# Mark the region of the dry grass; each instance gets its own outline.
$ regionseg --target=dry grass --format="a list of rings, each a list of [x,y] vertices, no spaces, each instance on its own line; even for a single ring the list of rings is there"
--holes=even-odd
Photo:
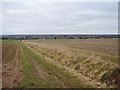
[[[117,40],[109,39],[91,40],[87,39],[89,40],[37,40],[25,41],[26,44],[30,47],[34,49],[43,55],[44,55],[59,63],[60,64],[70,68],[79,73],[80,73],[85,76],[90,78],[91,79],[98,81],[100,81],[102,77],[105,73],[109,74],[109,72],[115,70],[113,69],[117,68],[117,64],[118,56],[117,57],[118,51],[118,44]]]

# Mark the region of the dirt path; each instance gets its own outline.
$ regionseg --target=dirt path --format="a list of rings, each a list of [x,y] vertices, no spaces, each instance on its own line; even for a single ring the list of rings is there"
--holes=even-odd
[[[49,70],[49,73],[46,72],[48,71],[43,70],[37,62],[35,61],[38,61],[33,59],[31,60],[34,65],[38,75],[40,78],[45,79],[45,77],[47,77],[51,72],[58,83],[59,82],[62,86],[63,88],[67,88],[61,80],[59,78],[61,77],[58,76],[53,72]]]
[[[11,88],[16,87],[20,84],[21,76],[21,72],[22,70],[20,66],[20,62],[19,58],[20,60],[19,55],[19,48],[17,45],[16,50],[15,57],[12,59],[14,60],[12,60],[8,63],[3,65],[3,75],[2,73],[3,79],[3,88]],[[4,58],[3,59],[4,61]]]
[[[35,68],[37,75],[38,73],[39,78],[44,79],[46,79],[44,78],[48,76],[48,74],[46,73],[47,72],[43,70],[36,61],[36,60],[31,57],[31,60]]]
[[[25,52],[30,59],[30,60],[32,63],[34,67],[35,71],[35,72],[39,78],[45,81],[47,81],[48,78],[49,77],[53,78],[54,77],[55,82],[61,84],[59,85],[63,87],[61,88],[67,88],[63,82],[61,81],[59,76],[57,75],[55,74],[57,73],[55,73],[50,69],[45,66],[44,66],[40,64],[39,64],[38,60],[33,57],[30,53],[23,50],[21,50]],[[47,63],[46,62],[46,64],[47,64]],[[52,77],[51,76],[52,74]],[[48,83],[49,82],[47,82],[47,83]]]

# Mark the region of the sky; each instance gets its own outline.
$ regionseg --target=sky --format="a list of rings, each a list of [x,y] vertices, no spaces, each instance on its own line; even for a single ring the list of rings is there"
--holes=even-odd
[[[118,32],[118,3],[116,2],[2,2],[2,15],[0,13],[0,17],[2,16],[2,34],[117,34]],[[1,7],[1,3],[0,5]]]

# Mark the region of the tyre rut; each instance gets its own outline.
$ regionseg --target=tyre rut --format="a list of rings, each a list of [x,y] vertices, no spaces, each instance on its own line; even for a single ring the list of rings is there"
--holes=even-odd
[[[41,67],[40,64],[38,63],[38,60],[35,59],[29,52],[25,51],[26,53],[29,58],[32,58],[30,60],[32,63],[34,67],[37,75],[41,79],[46,80],[48,76],[50,76],[49,73],[51,72],[52,75],[52,74],[57,83],[58,82],[59,84],[61,84],[62,88],[66,88],[66,86],[64,85],[64,83],[60,80],[60,77],[57,74],[55,74],[56,73],[49,69],[50,69],[42,65]],[[49,70],[49,72],[45,70]],[[45,69],[42,68],[44,67]],[[42,64],[42,63],[41,63]],[[42,67],[43,66],[43,67]]]

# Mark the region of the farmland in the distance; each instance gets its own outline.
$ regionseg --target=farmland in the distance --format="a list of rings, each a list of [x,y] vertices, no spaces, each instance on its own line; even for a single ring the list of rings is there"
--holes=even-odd
[[[118,40],[116,39],[43,39],[39,39],[37,40],[21,40],[23,41],[15,40],[3,40],[2,43],[2,70],[3,68],[2,76],[3,88],[19,87],[22,88],[75,88],[84,88],[89,87],[98,88],[115,87],[120,86],[120,70],[118,66]]]

